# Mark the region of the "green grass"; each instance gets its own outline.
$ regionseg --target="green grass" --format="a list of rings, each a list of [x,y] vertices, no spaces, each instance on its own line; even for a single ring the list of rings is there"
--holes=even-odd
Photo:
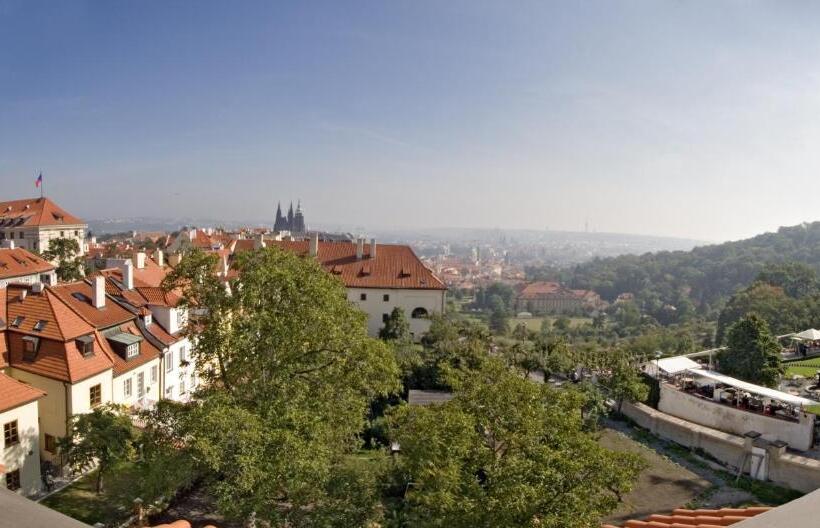
[[[132,511],[133,500],[137,497],[138,486],[134,484],[141,477],[134,463],[121,463],[106,475],[103,484],[103,493],[98,495],[95,490],[97,471],[93,471],[67,487],[42,501],[41,504],[81,521],[91,525],[100,521],[107,526],[119,524],[128,518]]]
[[[788,377],[797,374],[806,377],[814,377],[819,369],[820,371],[820,357],[810,358],[812,359],[798,360],[785,363],[786,368],[787,366],[786,375]]]
[[[535,316],[531,318],[521,318],[515,317],[510,319],[510,328],[513,328],[520,323],[526,325],[528,329],[536,332],[540,331],[543,320],[549,320],[553,324],[559,318],[556,316]],[[592,319],[585,317],[570,317],[570,326],[573,328],[580,326],[587,323],[591,323]]]

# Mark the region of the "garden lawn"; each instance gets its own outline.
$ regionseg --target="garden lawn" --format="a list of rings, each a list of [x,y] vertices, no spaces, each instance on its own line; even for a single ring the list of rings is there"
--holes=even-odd
[[[134,484],[139,481],[140,475],[135,465],[131,461],[115,467],[105,478],[103,484],[103,493],[98,495],[95,490],[97,471],[95,470],[63,489],[43,500],[41,504],[90,525],[100,522],[107,526],[119,524],[128,518],[132,514],[133,501],[137,496],[138,487]]]
[[[820,357],[810,358],[812,359],[798,360],[785,363],[787,377],[797,374],[806,377],[814,377],[819,369],[820,371]]]

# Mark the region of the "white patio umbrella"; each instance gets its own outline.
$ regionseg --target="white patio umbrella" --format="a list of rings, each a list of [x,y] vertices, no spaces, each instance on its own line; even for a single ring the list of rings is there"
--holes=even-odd
[[[811,341],[820,340],[820,330],[814,329],[812,328],[799,333],[792,336],[800,339],[807,340]]]

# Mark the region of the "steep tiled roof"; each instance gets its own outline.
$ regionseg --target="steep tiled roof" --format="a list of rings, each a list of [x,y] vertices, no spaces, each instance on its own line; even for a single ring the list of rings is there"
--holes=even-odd
[[[49,288],[54,294],[87,322],[98,329],[105,329],[132,320],[134,315],[108,298],[103,308],[95,308],[92,304],[92,286],[84,281],[60,284]]]
[[[385,244],[378,245],[375,258],[370,258],[370,244],[365,244],[362,260],[356,260],[356,244],[348,242],[319,242],[317,258],[326,270],[340,278],[347,287],[445,290],[446,286],[421,262],[409,246]],[[266,241],[266,245],[274,246],[306,257],[309,252],[309,241]]]
[[[113,364],[104,349],[108,346],[106,340],[96,331],[92,334],[95,340],[94,347],[95,353],[88,357],[84,357],[77,348],[76,341],[72,339],[64,342],[50,339],[41,339],[38,351],[33,361],[27,361],[23,359],[23,334],[12,331],[7,331],[9,350],[9,362],[12,367],[46,377],[63,381],[75,382],[112,368]]]
[[[6,291],[8,325],[10,330],[26,333],[40,337],[62,341],[68,340],[91,332],[93,328],[78,315],[74,312],[48,288],[39,293],[34,293],[29,287],[9,286]],[[46,323],[38,330],[34,329],[41,321]],[[18,317],[22,318],[19,325],[13,324]],[[23,292],[26,292],[26,298],[22,299]]]
[[[10,279],[17,277],[49,272],[56,268],[47,261],[23,248],[0,248],[0,279]]]
[[[0,373],[0,412],[6,411],[24,404],[29,403],[45,396],[45,392]]]
[[[11,227],[54,226],[85,224],[82,220],[68,213],[48,198],[34,198],[4,202],[0,202],[0,228]]]
[[[753,507],[747,508],[700,509],[696,510],[677,509],[668,515],[653,514],[644,520],[630,520],[623,523],[623,528],[717,528],[725,526],[729,526],[770,510],[770,507]],[[604,524],[601,528],[617,528],[613,525]]]

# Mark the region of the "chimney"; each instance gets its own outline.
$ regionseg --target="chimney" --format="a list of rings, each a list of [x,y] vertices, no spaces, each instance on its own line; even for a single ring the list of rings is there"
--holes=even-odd
[[[105,307],[105,279],[102,275],[98,275],[92,278],[92,305],[99,310]]]
[[[196,228],[193,228],[188,231],[189,239],[191,242],[195,241],[197,236],[197,232]]]
[[[156,249],[155,252],[154,258],[156,262],[159,267],[164,267],[164,254],[162,250],[160,249]]]
[[[309,242],[309,253],[311,257],[315,257],[318,255],[318,251],[319,237],[318,233],[313,233]]]
[[[263,234],[260,234],[255,237],[254,242],[254,249],[256,249],[265,248],[266,246]]]
[[[26,299],[28,291],[27,289],[22,289],[20,292],[19,298],[20,302],[22,302]]]
[[[370,243],[370,258],[372,259],[376,257],[377,247],[376,239],[375,238],[371,238]]]
[[[168,262],[169,266],[173,267],[177,266],[180,262],[182,258],[180,254],[176,253],[169,255]]]
[[[364,246],[364,238],[359,237],[358,239],[357,237],[356,256],[356,260],[362,260],[363,256]]]
[[[134,253],[133,258],[133,264],[136,269],[145,269],[145,262],[146,256],[145,252],[139,251]]]
[[[133,265],[130,260],[126,260],[123,265],[121,269],[122,273],[122,281],[124,289],[131,290],[135,287],[133,282],[134,276]]]
[[[39,294],[43,292],[44,287],[43,283],[38,281],[32,284],[32,293],[35,293]]]

